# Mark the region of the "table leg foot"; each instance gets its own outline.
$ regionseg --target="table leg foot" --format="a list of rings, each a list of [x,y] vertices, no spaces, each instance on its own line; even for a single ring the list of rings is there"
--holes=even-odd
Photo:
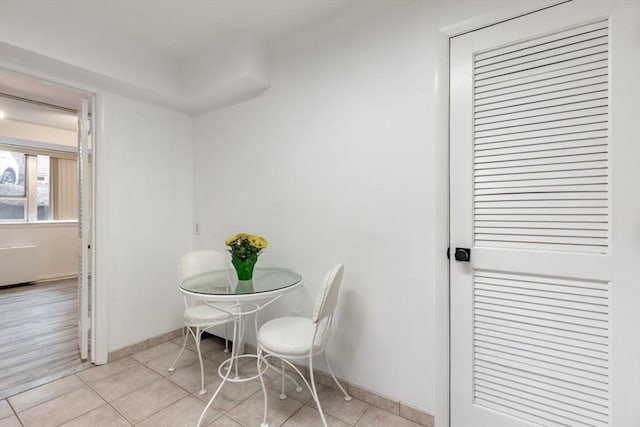
[[[285,400],[287,397],[287,395],[283,393],[284,394],[282,394],[279,396],[280,400]]]
[[[269,423],[261,423],[261,426],[259,427],[269,427]]]
[[[302,392],[303,388],[304,387],[298,386],[296,388],[297,393],[298,392]]]
[[[206,394],[207,390],[205,389],[201,389],[199,392],[200,395],[202,395]]]

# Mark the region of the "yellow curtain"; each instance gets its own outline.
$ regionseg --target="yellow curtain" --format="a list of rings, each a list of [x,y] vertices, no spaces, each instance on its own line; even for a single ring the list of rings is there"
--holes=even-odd
[[[77,219],[78,205],[78,181],[77,160],[50,157],[50,202],[54,220],[73,220]]]

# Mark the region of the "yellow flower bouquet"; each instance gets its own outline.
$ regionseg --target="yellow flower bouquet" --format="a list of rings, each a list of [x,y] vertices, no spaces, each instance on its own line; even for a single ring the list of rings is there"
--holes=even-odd
[[[259,254],[267,247],[267,240],[263,237],[245,233],[239,233],[229,237],[225,240],[225,244],[232,257],[232,263],[238,275],[238,280],[252,280],[253,270]]]

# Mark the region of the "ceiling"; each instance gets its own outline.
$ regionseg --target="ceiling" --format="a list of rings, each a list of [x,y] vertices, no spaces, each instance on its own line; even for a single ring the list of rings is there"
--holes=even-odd
[[[3,7],[24,8],[36,22],[42,17],[54,22],[67,23],[70,17],[79,22],[91,22],[96,31],[113,32],[141,41],[157,50],[178,60],[183,60],[192,56],[209,43],[226,34],[242,31],[247,31],[270,43],[305,25],[325,18],[361,0],[107,0],[2,0]]]
[[[91,22],[93,30],[108,34],[118,33],[121,37],[135,40],[176,61],[182,61],[195,56],[205,47],[218,39],[237,32],[249,32],[268,42],[272,42],[310,23],[324,19],[361,0],[108,0],[2,0],[3,6],[23,9],[35,23],[43,19],[55,22],[69,22],[69,18],[83,22]],[[74,109],[79,104],[80,94],[62,87],[44,82],[39,82],[18,74],[0,70],[0,93],[8,94]],[[44,107],[20,102],[0,96],[0,110],[5,111],[7,118],[65,128],[73,128],[75,124],[75,115]]]

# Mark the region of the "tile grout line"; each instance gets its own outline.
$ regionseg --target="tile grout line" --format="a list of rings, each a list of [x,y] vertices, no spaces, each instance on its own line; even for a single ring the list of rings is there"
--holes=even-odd
[[[22,421],[19,417],[17,412],[13,406],[9,401],[8,398],[3,399],[5,400],[11,409],[13,413],[13,415],[18,421],[20,425],[20,426],[24,427],[24,425]]]
[[[193,397],[197,399],[190,391],[178,384],[170,380],[168,376],[166,377],[151,368],[142,362],[132,357],[132,355],[128,355],[116,360],[124,359],[125,357],[130,359],[139,365],[147,369],[160,376],[161,377],[141,387],[131,391],[131,392],[117,398],[115,400],[125,397],[149,385],[162,380],[165,380],[186,392],[186,395],[150,414],[136,423],[125,414],[120,411],[95,390],[91,385],[80,378],[84,383],[91,387],[94,392],[99,395],[102,400],[117,413],[133,426],[143,422],[165,409],[181,401],[190,397]],[[98,380],[101,381],[128,370],[124,369],[113,374]],[[169,353],[159,355],[155,359],[150,359],[149,362],[156,359],[164,356]],[[218,418],[217,416],[214,420]]]
[[[110,407],[117,413],[133,426],[137,424],[125,414],[120,411],[110,402],[95,389],[91,384],[86,382],[82,378],[78,378],[83,382],[103,400]],[[154,380],[149,383],[142,386],[134,389],[127,393],[114,399],[117,400],[125,397],[149,385],[159,381],[167,378],[157,373],[152,369],[147,366],[141,362],[129,356],[123,356],[128,357],[141,366],[159,376],[161,377]],[[128,369],[125,369],[103,378],[97,381],[102,381],[109,378],[121,373]],[[149,417],[153,415],[160,411],[157,411],[152,414]],[[145,421],[147,417],[139,422]],[[172,383],[179,387],[178,385],[172,382]],[[186,389],[185,391],[189,393]],[[161,408],[161,410],[165,408]]]
[[[86,385],[103,400],[106,404],[106,405],[112,409],[118,414],[124,418],[126,422],[127,422],[132,426],[134,426],[134,423],[130,422],[128,418],[123,414],[119,411],[99,393],[87,382],[85,382],[82,378],[78,377],[82,383],[83,382]],[[104,379],[108,378],[110,377],[104,377],[106,378]]]
[[[136,353],[123,357],[128,357],[130,358],[140,365],[150,370],[160,376],[161,378],[154,381],[152,383],[158,382],[163,379],[187,393],[185,396],[159,409],[138,422],[139,423],[135,423],[124,414],[123,414],[110,404],[114,409],[133,425],[143,422],[160,412],[177,403],[187,398],[192,397],[202,402],[195,394],[198,390],[192,392],[187,389],[176,382],[172,381],[170,377],[172,374],[166,376],[150,367],[146,364],[165,356],[171,352],[166,352],[144,363],[138,360],[133,357]],[[219,415],[210,421],[214,422],[226,413],[214,407],[214,409]],[[150,385],[148,384],[144,386],[118,398],[119,399],[139,390],[144,387]],[[196,352],[185,346],[185,351],[190,351],[195,354]],[[196,361],[191,364],[184,367],[185,369],[191,365],[200,364]],[[212,359],[206,358],[217,364],[220,364]],[[168,341],[178,345],[180,345],[170,340]]]
[[[355,427],[357,427],[358,423],[363,419],[365,415],[374,405],[368,404],[367,408],[366,408],[353,425]],[[382,410],[384,410],[385,409],[380,409]],[[379,409],[381,408],[377,408]],[[386,412],[388,412],[387,410]]]

